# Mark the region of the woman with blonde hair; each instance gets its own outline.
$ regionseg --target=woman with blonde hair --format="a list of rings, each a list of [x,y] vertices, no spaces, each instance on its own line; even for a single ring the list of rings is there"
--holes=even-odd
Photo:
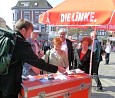
[[[62,41],[61,38],[57,37],[55,38],[54,38],[52,42],[53,44],[53,48],[50,50],[46,51],[46,53],[43,58],[44,59],[46,59],[44,60],[50,64],[54,64],[62,67],[67,68],[69,64],[68,63],[67,55],[66,54],[64,50],[61,50]]]

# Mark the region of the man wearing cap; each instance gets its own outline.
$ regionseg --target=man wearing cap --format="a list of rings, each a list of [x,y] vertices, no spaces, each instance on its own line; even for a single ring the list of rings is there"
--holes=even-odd
[[[43,50],[42,52],[41,47],[38,40],[39,33],[34,30],[31,34],[30,38],[28,38],[28,42],[31,44],[32,48],[36,55],[40,58],[44,55]],[[30,64],[25,63],[23,67],[23,75],[25,76],[31,74],[31,75],[35,75],[40,74],[40,70],[39,69],[35,67],[30,65]]]
[[[73,57],[74,59],[73,49],[72,42],[68,39],[66,38],[67,30],[66,28],[61,28],[58,32],[60,38],[61,38],[63,42],[61,48],[61,49],[65,51],[67,55],[69,63],[69,69],[70,71],[73,67]]]

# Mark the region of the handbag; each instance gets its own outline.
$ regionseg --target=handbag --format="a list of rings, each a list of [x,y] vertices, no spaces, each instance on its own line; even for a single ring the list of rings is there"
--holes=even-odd
[[[77,59],[77,68],[80,66],[78,65],[82,65],[80,59],[76,48],[74,48],[74,58],[73,69],[75,68],[75,62]]]

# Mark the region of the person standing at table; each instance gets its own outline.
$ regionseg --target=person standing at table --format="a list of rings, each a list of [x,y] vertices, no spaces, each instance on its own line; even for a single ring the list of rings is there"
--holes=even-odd
[[[70,42],[70,40],[66,38],[67,30],[66,28],[61,28],[58,32],[59,36],[62,40],[62,42],[61,49],[65,51],[68,58],[69,64],[69,70],[73,69],[73,61],[74,57],[73,50],[73,45],[71,40]]]
[[[30,34],[32,35],[26,40],[31,44],[33,50],[38,57],[40,58],[44,55],[42,50],[41,49],[40,45],[41,46],[39,43],[38,38],[39,35],[38,32],[34,31]],[[25,63],[23,67],[23,74],[24,76],[31,75],[35,75],[40,74],[40,69],[37,68],[27,63]]]
[[[53,46],[53,48],[49,49],[51,50],[46,51],[46,53],[43,58],[44,60],[50,64],[59,65],[57,66],[62,65],[60,66],[66,69],[68,66],[69,65],[67,56],[64,50],[61,50],[62,41],[61,38],[57,37],[55,38],[54,38],[52,42]]]
[[[74,50],[74,52],[75,56],[74,54],[75,58],[75,69],[78,68],[82,70],[86,73],[89,74],[90,65],[90,61],[91,49],[90,51],[89,47],[92,43],[92,39],[90,37],[86,36],[85,38],[84,36],[80,42],[81,44],[81,48],[77,49],[77,46]],[[92,58],[92,66],[91,73],[93,74],[94,61],[94,57],[93,55]],[[92,54],[94,55],[94,53]]]
[[[95,55],[93,51],[92,56],[92,61],[91,62],[90,61],[91,57],[90,59],[91,55],[91,50],[89,48],[90,45],[91,47],[92,41],[91,37],[90,37],[86,36],[88,37],[83,37],[83,39],[81,41],[81,48],[80,49],[76,49],[78,50],[74,53],[78,55],[76,55],[75,64],[76,66],[75,67],[80,69],[84,71],[85,73],[90,74],[89,72],[90,72],[89,68],[90,70],[90,64],[92,62],[91,69],[91,75],[95,75],[93,74],[98,70],[94,70],[97,68],[97,65],[95,65],[95,56],[93,55]],[[97,84],[97,86],[99,81],[96,80],[100,78],[96,77],[93,77],[95,81]],[[98,91],[102,91],[102,89],[99,90],[98,88]]]
[[[51,64],[46,63],[43,59],[38,58],[38,57],[34,52],[32,49],[31,44],[25,39],[27,39],[31,36],[30,35],[33,31],[33,26],[31,22],[27,20],[23,19],[19,19],[16,24],[15,27],[16,27],[17,37],[16,43],[13,54],[11,61],[9,65],[8,72],[8,74],[4,75],[0,75],[0,98],[18,98],[18,95],[21,90],[22,76],[21,78],[22,74],[23,65],[26,61],[26,63],[33,65],[33,66],[38,68],[42,70],[50,72],[55,73],[58,71],[62,73],[66,71],[64,68],[57,65],[56,66]]]

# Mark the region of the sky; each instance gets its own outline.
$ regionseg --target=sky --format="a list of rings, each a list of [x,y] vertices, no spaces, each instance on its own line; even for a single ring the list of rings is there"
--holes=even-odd
[[[12,17],[12,12],[11,8],[15,6],[18,0],[0,0],[0,17],[1,17],[5,20],[7,25],[11,28],[13,28],[12,24],[12,20],[13,16]],[[65,0],[46,0],[54,7],[64,1]]]

